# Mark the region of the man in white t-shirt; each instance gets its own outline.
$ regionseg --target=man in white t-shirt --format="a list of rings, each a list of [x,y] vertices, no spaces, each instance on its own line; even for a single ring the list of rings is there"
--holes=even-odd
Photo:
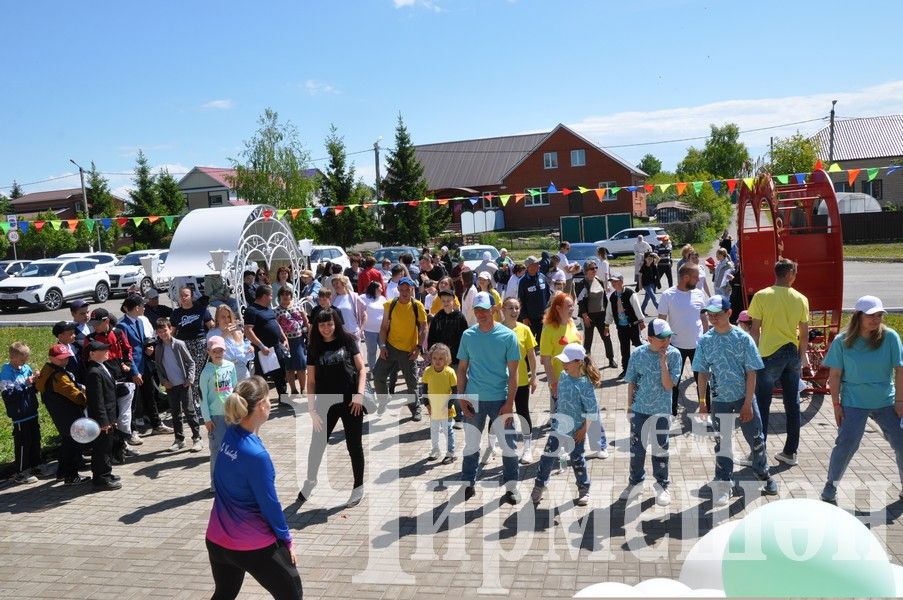
[[[708,328],[708,323],[701,314],[706,305],[707,297],[696,286],[700,273],[694,264],[686,263],[679,268],[677,285],[666,290],[659,300],[658,316],[668,322],[672,332],[671,345],[679,350],[681,357],[681,374],[685,360],[689,359],[692,364],[698,341]],[[678,378],[672,390],[672,415],[677,416],[680,378]],[[709,408],[709,392],[707,388],[705,397],[698,400]],[[694,372],[694,380],[698,382],[698,374]]]
[[[574,296],[574,284],[573,279],[574,275],[580,271],[580,266],[578,262],[569,262],[567,255],[570,249],[570,243],[566,241],[560,243],[558,256],[559,260],[558,268],[565,274],[565,286],[564,291],[569,295]]]

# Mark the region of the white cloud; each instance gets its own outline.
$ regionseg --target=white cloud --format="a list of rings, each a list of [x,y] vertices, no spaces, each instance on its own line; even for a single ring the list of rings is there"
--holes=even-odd
[[[201,105],[202,109],[228,110],[233,108],[234,104],[233,100],[229,99],[216,99],[207,102]]]
[[[437,12],[443,12],[443,9],[431,0],[393,0],[393,3],[396,9],[414,7],[420,7]]]
[[[308,94],[312,96],[323,94],[339,94],[338,90],[332,85],[328,83],[319,81],[312,79],[308,79],[303,85],[303,87]]]
[[[903,81],[893,81],[854,91],[756,99],[732,99],[695,106],[669,108],[651,111],[630,111],[601,116],[589,116],[568,126],[603,147],[708,135],[710,124],[736,123],[742,131],[821,118],[826,120],[743,134],[741,138],[755,155],[763,153],[771,136],[787,136],[798,130],[805,134],[813,134],[826,125],[832,100],[838,100],[836,108],[838,119],[889,114],[903,113]],[[649,152],[663,159],[666,167],[672,166],[681,159],[688,145],[702,146],[703,140],[612,149],[616,152],[630,158],[631,162],[637,162],[642,155]]]

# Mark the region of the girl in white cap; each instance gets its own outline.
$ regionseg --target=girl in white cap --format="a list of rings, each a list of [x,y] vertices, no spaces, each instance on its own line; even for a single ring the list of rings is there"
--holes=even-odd
[[[552,431],[549,436],[539,466],[539,470],[531,496],[532,503],[539,504],[550,476],[558,460],[559,445],[569,453],[578,489],[578,496],[575,502],[578,506],[587,506],[589,499],[590,480],[584,457],[584,445],[590,421],[598,419],[598,406],[594,389],[601,384],[601,374],[587,355],[581,343],[569,343],[556,358],[563,364],[563,371],[559,379],[557,408],[552,420]]]
[[[866,423],[869,417],[876,421],[895,453],[900,480],[903,484],[903,397],[903,348],[900,337],[896,332],[883,324],[884,309],[881,300],[874,296],[863,296],[854,305],[855,310],[845,332],[835,337],[823,362],[830,369],[829,384],[838,431],[835,447],[831,453],[826,482],[820,498],[825,502],[836,503],[836,484],[842,477],[862,439]]]

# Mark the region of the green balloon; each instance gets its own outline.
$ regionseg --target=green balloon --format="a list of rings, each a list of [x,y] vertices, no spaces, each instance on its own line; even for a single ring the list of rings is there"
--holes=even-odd
[[[881,597],[896,596],[896,587],[891,565],[878,539],[857,519],[842,509],[820,501],[805,499],[788,499],[770,503],[755,510],[745,517],[730,535],[722,566],[724,589],[727,597]]]

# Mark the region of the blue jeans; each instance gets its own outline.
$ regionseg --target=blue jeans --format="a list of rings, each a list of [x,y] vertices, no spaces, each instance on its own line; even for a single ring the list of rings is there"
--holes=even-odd
[[[367,369],[372,373],[377,361],[379,350],[378,344],[379,336],[379,332],[373,332],[365,331],[364,333],[367,352]]]
[[[668,469],[669,465],[668,451],[669,445],[669,433],[671,417],[665,414],[649,415],[634,412],[631,418],[631,450],[629,484],[634,486],[645,480],[645,469],[646,447],[651,445],[652,455],[652,467],[653,475],[659,485],[666,489],[669,483]]]
[[[839,428],[835,446],[831,453],[827,476],[828,482],[835,483],[841,479],[852,457],[857,450],[862,439],[867,418],[871,416],[878,424],[895,453],[900,480],[903,484],[903,430],[900,425],[900,420],[892,405],[874,409],[855,408],[844,406],[843,413],[844,417]]]
[[[656,287],[654,283],[652,283],[644,286],[645,296],[644,300],[641,307],[642,312],[645,314],[647,305],[651,301],[656,309],[658,309],[658,304],[655,293]]]
[[[549,436],[539,463],[539,469],[534,485],[541,487],[546,487],[551,473],[559,462],[558,451],[560,443],[559,434],[552,432]],[[574,473],[578,490],[588,490],[590,486],[590,479],[586,467],[584,455],[584,440],[580,442],[574,442],[574,447],[570,454],[571,465]]]
[[[442,433],[445,433],[447,441],[447,450],[448,454],[454,454],[455,450],[455,441],[451,419],[439,420],[441,419],[431,419],[430,424],[432,449],[437,452],[439,451],[439,441]]]
[[[516,484],[519,477],[519,468],[515,443],[516,435],[512,422],[512,427],[505,427],[502,418],[498,420],[504,401],[492,401],[474,400],[473,402],[475,414],[471,417],[465,417],[465,446],[462,467],[462,479],[471,486],[475,485],[482,435],[488,418],[491,430],[499,439],[502,452],[503,472],[503,481],[507,484]]]
[[[780,381],[786,418],[787,433],[783,453],[788,454],[796,454],[798,450],[801,423],[800,412],[799,387],[801,363],[798,349],[794,344],[788,343],[769,356],[763,358],[764,368],[757,371],[756,398],[762,421],[763,437],[767,439],[772,393],[776,382]]]
[[[756,401],[752,403],[753,418],[747,422],[740,422],[739,415],[745,399],[724,402],[714,399],[711,404],[713,426],[716,433],[715,438],[715,453],[716,457],[715,480],[722,481],[731,481],[734,464],[732,452],[732,434],[738,423],[745,438],[752,450],[752,468],[758,477],[763,480],[767,479],[769,475],[766,454],[766,447],[761,420]]]

